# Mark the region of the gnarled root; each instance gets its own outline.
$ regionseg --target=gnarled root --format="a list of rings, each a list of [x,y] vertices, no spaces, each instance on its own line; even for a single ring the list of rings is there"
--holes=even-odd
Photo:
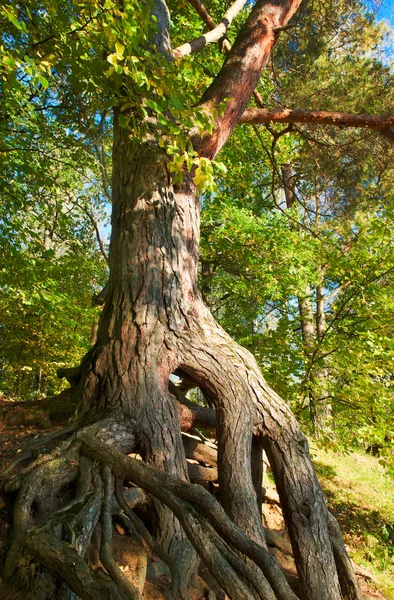
[[[297,600],[276,562],[268,552],[261,520],[261,454],[263,446],[270,459],[282,503],[305,600],[335,600],[340,598],[339,584],[344,595],[354,600],[360,600],[361,596],[336,525],[329,516],[310,461],[306,441],[286,406],[264,383],[249,355],[225,338],[210,336],[211,352],[207,355],[207,341],[199,332],[182,352],[184,360],[182,367],[194,376],[216,407],[218,442],[218,455],[210,445],[190,436],[184,436],[184,453],[207,465],[215,480],[218,476],[221,491],[222,505],[203,487],[163,472],[160,468],[125,456],[140,449],[137,433],[142,425],[119,413],[83,428],[80,421],[56,436],[49,436],[32,449],[46,451],[29,463],[31,448],[23,450],[23,459],[14,461],[4,474],[6,491],[18,491],[14,512],[13,531],[3,573],[4,580],[12,577],[24,547],[58,577],[62,578],[70,589],[82,599],[141,599],[140,591],[117,565],[112,553],[113,513],[120,512],[127,525],[149,550],[169,566],[172,582],[167,598],[187,598],[188,577],[179,556],[179,547],[173,554],[156,539],[134,512],[133,505],[144,493],[123,488],[124,479],[144,490],[152,499],[151,503],[160,513],[177,519],[174,532],[181,528],[216,581],[232,600]],[[94,571],[87,565],[85,557],[99,523],[101,523],[100,561],[104,572]],[[322,585],[329,576],[333,577],[327,591]],[[72,487],[62,502],[60,491]],[[170,416],[176,420],[176,401]],[[236,374],[229,369],[232,364],[239,366]],[[245,400],[240,407],[239,397]],[[208,416],[212,424],[212,411]]]
[[[296,596],[292,592],[278,566],[267,550],[251,540],[229,519],[218,502],[202,486],[190,484],[163,473],[140,461],[127,457],[113,449],[100,444],[87,432],[81,432],[78,437],[83,443],[83,451],[110,465],[114,473],[121,478],[126,477],[133,483],[144,489],[169,507],[176,515],[201,558],[228,595],[233,598],[253,597],[254,591],[249,590],[243,580],[245,574],[243,565],[241,574],[237,556],[228,551],[228,560],[221,554],[226,544],[251,559],[260,570],[259,578],[265,577],[266,581],[265,586],[259,592],[262,598],[279,598],[285,600],[295,600]],[[217,531],[214,536],[206,531],[214,531],[209,528],[207,522]],[[217,534],[222,539],[217,543]]]
[[[169,565],[172,576],[171,598],[184,597],[182,590],[182,575],[170,555],[160,546],[126,502],[122,482],[124,477],[145,490],[168,507],[177,517],[190,540],[214,577],[231,599],[295,600],[295,596],[290,589],[279,568],[266,550],[251,540],[230,521],[219,504],[204,488],[171,477],[139,460],[128,458],[121,451],[114,449],[115,439],[110,437],[109,432],[119,431],[120,424],[107,421],[82,429],[49,455],[38,458],[36,462],[9,478],[8,483],[15,488],[17,481],[19,488],[18,497],[15,505],[13,533],[3,575],[10,580],[14,573],[20,553],[25,548],[57,576],[62,578],[73,591],[83,600],[115,598],[121,600],[128,598],[140,598],[139,592],[117,566],[111,552],[113,497],[112,482],[113,474],[118,478],[116,482],[116,496],[118,504],[138,534],[152,551]],[[76,481],[75,496],[64,506],[57,507],[53,515],[36,523],[34,507],[46,481],[52,481],[52,496],[67,484]],[[100,560],[108,575],[89,569],[84,558],[99,518],[101,522]],[[102,475],[92,459],[103,464]],[[254,561],[254,565],[246,563],[242,555]]]
[[[230,518],[245,532],[260,544],[265,544],[264,533],[261,523],[261,499],[259,495],[261,475],[252,463],[252,457],[264,448],[272,468],[292,546],[304,600],[339,600],[355,587],[349,580],[350,575],[349,564],[343,569],[346,562],[336,543],[331,543],[328,513],[324,498],[310,459],[308,444],[289,408],[265,382],[252,355],[238,345],[219,327],[203,304],[196,301],[194,322],[189,324],[189,329],[184,336],[179,353],[183,360],[178,369],[195,381],[216,408],[217,420],[219,484],[222,504]],[[354,591],[356,599],[362,598]]]

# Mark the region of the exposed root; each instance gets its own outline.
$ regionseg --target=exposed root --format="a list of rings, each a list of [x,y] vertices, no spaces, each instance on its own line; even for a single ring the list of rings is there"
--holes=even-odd
[[[338,575],[343,597],[349,600],[362,600],[363,597],[359,583],[356,576],[350,559],[347,553],[341,534],[338,522],[334,516],[329,512],[329,529]]]
[[[75,457],[72,455],[77,455],[78,449],[78,445],[73,437],[72,437],[62,443],[58,448],[47,454],[42,454],[30,464],[19,470],[14,474],[7,468],[8,476],[6,477],[2,474],[1,479],[7,480],[4,484],[4,489],[8,492],[18,490],[28,475],[37,471],[38,468],[43,467],[47,464],[50,464],[57,460],[61,460],[63,456],[69,455],[70,460]],[[15,467],[16,469],[19,463],[16,463]]]
[[[104,483],[104,491],[103,508],[101,518],[102,530],[100,550],[100,560],[106,570],[111,577],[127,594],[131,600],[142,600],[141,596],[138,590],[119,568],[113,558],[111,550],[112,540],[112,512],[111,508],[113,492],[113,478],[111,469],[107,466],[104,466],[102,475]]]
[[[255,451],[261,452],[261,444],[267,454],[274,475],[291,541],[303,596],[307,600],[339,600],[342,596],[328,529],[327,507],[309,456],[308,444],[288,406],[266,383],[253,356],[234,342],[218,325],[204,305],[196,301],[194,322],[185,333],[180,353],[184,357],[179,367],[191,377],[212,401],[217,411],[218,464],[220,495],[223,507],[234,522],[246,533],[261,544],[265,542],[261,522],[260,474],[252,466],[252,457]],[[254,440],[258,442],[257,447],[253,447]]]
[[[83,600],[130,600],[125,591],[121,588],[112,580],[98,571],[94,572],[90,569],[85,561],[71,545],[61,541],[53,535],[45,531],[39,531],[32,529],[28,532],[26,543],[28,550],[53,572],[67,582],[71,589]]]
[[[7,478],[3,488],[8,492],[19,490],[14,507],[11,539],[2,574],[5,581],[13,577],[18,560],[23,551],[27,531],[30,526],[29,539],[42,532],[51,536],[62,538],[68,542],[81,557],[85,555],[101,512],[102,500],[102,484],[96,468],[92,468],[92,462],[89,458],[80,456],[80,443],[74,434],[76,426],[74,423],[69,429],[71,436],[51,452],[40,456],[30,464],[18,470],[19,461],[14,461],[6,472]],[[75,498],[65,506],[58,508],[63,502],[55,497],[59,492],[77,479]],[[117,423],[107,419],[95,428],[102,433],[107,442],[111,427],[118,433],[120,428]],[[40,530],[33,526],[35,520],[41,521]],[[125,436],[119,435],[121,448]],[[45,514],[51,514],[50,518],[45,519]],[[57,439],[56,434],[50,441]]]
[[[6,490],[19,490],[15,505],[12,537],[3,572],[4,580],[12,578],[24,547],[56,575],[64,579],[63,596],[71,600],[73,592],[83,600],[141,600],[141,593],[117,565],[112,553],[113,516],[120,508],[131,527],[155,555],[168,565],[171,575],[171,589],[166,597],[187,599],[187,592],[182,563],[162,547],[132,510],[136,504],[146,503],[149,495],[170,509],[179,521],[188,538],[218,584],[229,598],[236,600],[293,600],[297,598],[275,560],[266,548],[251,539],[229,518],[214,496],[201,486],[177,479],[142,461],[124,455],[135,450],[135,423],[110,417],[77,431],[75,423],[59,435],[49,436],[33,449],[46,447],[67,434],[69,438],[47,454],[40,455],[32,464],[23,466],[16,460],[7,471]],[[330,520],[330,534],[343,595],[351,600],[361,600],[361,595],[335,521]],[[213,465],[205,470],[216,472],[217,456],[215,447],[187,434],[184,438],[185,453],[202,463]],[[88,567],[85,557],[100,520],[101,524],[100,560],[109,577]],[[73,499],[63,506],[49,501],[73,481]],[[261,472],[255,472],[256,498],[261,484]],[[139,488],[123,489],[124,477]],[[261,442],[255,452],[260,456]],[[103,465],[101,476],[97,461]],[[268,542],[273,543],[268,531]],[[201,465],[191,465],[202,470]]]
[[[13,528],[10,548],[8,552],[3,571],[3,576],[4,580],[10,579],[13,575],[16,567],[17,561],[23,547],[26,532],[31,523],[31,511],[32,505],[37,496],[42,493],[43,483],[49,481],[51,486],[58,489],[74,480],[77,474],[77,465],[76,461],[78,446],[70,442],[69,447],[71,446],[70,450],[64,456],[52,459],[45,462],[39,461],[37,467],[34,463],[31,468],[24,473],[25,477],[19,475],[16,481],[13,478],[11,489],[20,489],[15,503],[13,517]]]
[[[215,544],[223,556],[242,579],[247,582],[256,599],[267,600],[276,600],[276,596],[273,591],[266,578],[260,570],[252,567],[241,559],[223,540],[214,530],[210,524],[206,522],[205,525],[207,533],[214,541]]]
[[[269,582],[274,594],[282,600],[296,600],[295,596],[275,561],[267,550],[251,540],[229,519],[217,501],[202,486],[189,484],[161,472],[142,462],[127,457],[113,449],[100,444],[86,432],[81,432],[78,437],[83,443],[83,449],[88,455],[93,456],[110,465],[114,473],[120,477],[127,476],[132,482],[145,489],[168,506],[176,515],[200,556],[224,590],[232,597],[247,597],[243,582],[238,577],[229,563],[223,556],[204,528],[205,518],[209,521],[224,541],[255,562]]]
[[[149,532],[140,519],[135,515],[130,506],[126,501],[124,495],[122,482],[120,479],[116,479],[115,484],[115,489],[116,497],[120,507],[131,522],[132,525],[138,534],[145,542],[150,549],[155,554],[168,565],[172,577],[171,598],[176,598],[181,585],[180,579],[181,575],[174,560],[171,557],[162,547]]]
[[[34,457],[34,453],[39,450],[43,450],[45,446],[55,441],[59,440],[59,438],[68,436],[77,431],[81,424],[80,420],[78,420],[68,426],[46,435],[34,438],[27,441],[20,449],[18,455],[8,466],[8,467],[1,472],[1,479],[6,479],[16,470],[18,466]]]

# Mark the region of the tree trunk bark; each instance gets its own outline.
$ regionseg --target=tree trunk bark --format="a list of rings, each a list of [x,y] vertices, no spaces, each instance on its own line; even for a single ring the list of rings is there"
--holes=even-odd
[[[326,359],[322,358],[319,366],[316,371],[316,379],[318,386],[318,396],[315,409],[315,425],[317,436],[333,425],[333,419],[332,406],[330,402],[327,398],[327,386],[329,375],[329,370],[326,364]],[[321,266],[319,269],[320,275],[320,282],[316,289],[316,332],[318,345],[324,340],[326,329],[325,300],[323,284],[324,278],[324,270]]]
[[[182,479],[188,478],[179,422],[177,403],[168,390],[169,377],[177,368],[177,356],[173,342],[187,325],[187,318],[197,294],[197,274],[200,202],[189,178],[180,186],[172,187],[166,165],[168,158],[155,142],[148,141],[139,145],[130,140],[128,131],[119,125],[116,113],[114,123],[112,230],[110,248],[110,275],[105,305],[100,319],[96,343],[86,360],[79,386],[82,398],[80,409],[89,421],[107,414],[121,413],[132,423],[138,423],[138,450],[145,461]],[[164,549],[176,557],[185,574],[193,564],[194,552],[172,512],[157,502],[155,506],[156,518],[156,534]]]
[[[288,526],[305,600],[340,600],[340,592],[327,526],[327,512],[322,494],[310,461],[307,442],[286,405],[266,384],[252,356],[238,345],[218,326],[201,300],[197,288],[200,203],[189,177],[180,185],[172,187],[166,167],[166,157],[161,149],[151,141],[137,146],[119,125],[115,116],[113,208],[108,294],[99,325],[97,342],[85,361],[79,387],[82,397],[80,409],[90,421],[106,414],[122,413],[137,432],[137,446],[144,459],[156,467],[182,479],[188,479],[175,398],[168,391],[169,377],[174,371],[184,372],[191,377],[215,406],[217,415],[219,485],[222,505],[229,516],[250,538],[266,547],[259,503],[256,498],[256,481],[261,485],[252,464],[256,440],[261,439],[272,466]],[[190,570],[193,563],[193,554],[178,522],[170,511],[157,502],[156,531],[163,546]]]

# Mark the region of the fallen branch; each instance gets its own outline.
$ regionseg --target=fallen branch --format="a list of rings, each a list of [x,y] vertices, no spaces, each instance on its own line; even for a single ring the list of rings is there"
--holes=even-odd
[[[181,429],[183,431],[188,431],[193,428],[198,427],[209,429],[216,429],[216,410],[199,406],[190,402],[186,405],[178,402],[177,406],[178,410]]]
[[[206,467],[200,466],[202,465],[188,463],[188,475],[191,482],[194,483],[215,482],[218,480],[218,472],[216,468]]]
[[[199,462],[202,462],[213,467],[217,467],[217,448],[213,444],[203,443],[198,437],[186,433],[182,433],[182,439],[185,452],[186,458],[193,459]]]

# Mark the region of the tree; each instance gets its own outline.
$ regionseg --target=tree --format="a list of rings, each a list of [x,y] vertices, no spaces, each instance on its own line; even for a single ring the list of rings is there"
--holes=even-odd
[[[268,554],[261,519],[261,456],[263,447],[269,457],[289,531],[304,599],[362,598],[334,519],[329,514],[309,456],[308,443],[285,402],[267,385],[252,356],[236,344],[217,324],[200,298],[197,283],[201,190],[212,185],[216,157],[241,118],[280,33],[296,12],[300,1],[256,2],[242,27],[226,60],[205,91],[202,77],[188,94],[194,64],[181,58],[223,37],[244,2],[239,0],[228,10],[219,29],[171,51],[169,11],[162,0],[147,4],[96,2],[75,6],[33,3],[16,9],[4,4],[2,14],[11,29],[3,38],[5,121],[9,122],[16,103],[36,116],[38,96],[47,100],[42,112],[55,116],[78,143],[88,113],[88,134],[93,138],[102,112],[110,107],[113,112],[112,230],[109,258],[110,275],[95,344],[78,366],[61,372],[67,379],[78,407],[75,420],[58,434],[31,443],[4,472],[6,491],[18,491],[14,509],[13,529],[2,577],[8,581],[15,573],[22,544],[81,598],[140,598],[139,592],[124,575],[111,556],[113,476],[118,503],[153,550],[168,563],[172,576],[171,597],[185,597],[196,568],[196,552],[230,598],[292,599],[296,598],[274,560]],[[216,412],[220,504],[202,487],[189,484],[180,424],[213,416],[210,410],[197,412],[177,402],[183,395],[169,383],[172,373],[180,377],[182,387],[199,387]],[[153,537],[124,503],[124,479],[145,489],[152,497]],[[100,559],[109,577],[90,571],[83,557],[101,519]],[[64,507],[58,493],[68,485],[75,493]],[[382,128],[390,136],[392,120],[386,120]],[[125,456],[138,451],[144,463]],[[32,448],[44,451],[31,463]],[[182,8],[177,14],[179,24],[186,18]],[[60,593],[70,597],[70,590],[63,586]]]

